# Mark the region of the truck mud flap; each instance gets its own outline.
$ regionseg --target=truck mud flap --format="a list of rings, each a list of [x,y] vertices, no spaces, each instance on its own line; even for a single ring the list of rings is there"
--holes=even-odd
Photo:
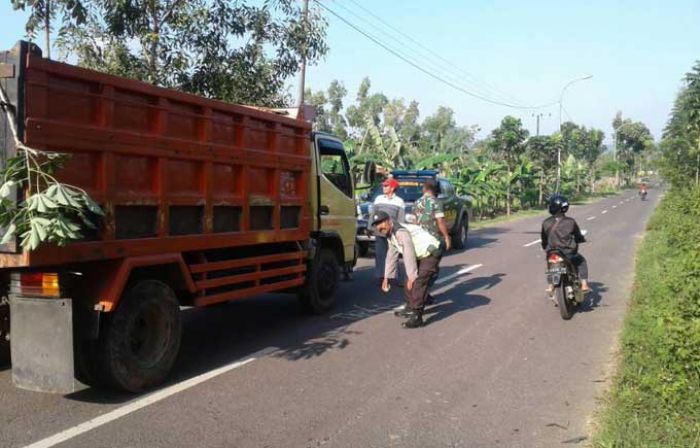
[[[10,297],[10,310],[12,321],[11,345],[12,375],[14,385],[20,388],[35,391],[65,394],[74,392],[82,386],[74,379],[73,332],[72,299],[47,299]]]

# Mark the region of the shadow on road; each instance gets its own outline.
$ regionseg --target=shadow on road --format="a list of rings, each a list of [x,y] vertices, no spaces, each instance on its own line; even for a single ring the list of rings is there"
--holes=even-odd
[[[608,289],[603,283],[597,282],[590,282],[589,284],[592,290],[586,297],[582,304],[579,307],[578,312],[589,312],[593,311],[597,308],[605,305],[600,305],[603,297],[602,294],[608,291]]]
[[[403,289],[394,287],[389,294],[381,294],[371,269],[356,272],[353,281],[341,283],[336,306],[326,314],[318,316],[303,314],[294,295],[284,294],[272,294],[199,309],[194,308],[182,310],[183,330],[180,353],[167,383],[162,388],[191,378],[237,361],[263,349],[271,347],[279,348],[271,356],[294,362],[300,362],[321,356],[330,351],[343,350],[351,344],[352,336],[360,333],[347,328],[350,324],[389,311],[403,302]],[[68,399],[85,402],[111,404],[119,404],[135,399],[138,395],[93,388],[88,388],[79,392],[67,395]]]
[[[472,249],[485,247],[499,241],[499,238],[494,236],[509,232],[508,229],[500,227],[489,227],[470,232],[467,241],[467,248]],[[453,251],[456,253],[460,253],[464,250],[459,251]]]
[[[322,356],[330,351],[343,350],[352,343],[352,336],[360,333],[347,327],[353,323],[390,311],[403,302],[403,289],[394,287],[389,294],[382,294],[373,279],[372,270],[356,271],[353,282],[341,282],[337,305],[331,312],[320,316],[312,316],[302,313],[293,295],[273,294],[200,309],[186,309],[182,311],[183,333],[180,352],[166,387],[239,360],[265,348],[274,347],[279,348],[271,356],[294,362],[300,362]],[[488,304],[491,299],[471,292],[481,289],[488,289],[499,283],[505,274],[497,274],[493,276],[470,278],[457,284],[438,296],[439,303],[428,310],[427,317],[430,324],[443,320],[457,313]],[[124,403],[138,397],[138,395],[89,388],[65,397],[69,399],[86,402],[112,404]],[[444,270],[443,275],[448,275],[452,270],[456,271],[460,267],[451,267]]]
[[[472,292],[484,289],[490,289],[500,283],[506,274],[500,273],[489,276],[471,278],[435,296],[438,303],[426,309],[425,313],[427,317],[426,321],[426,325],[435,323],[445,319],[457,313],[489,304],[492,300],[482,295],[472,294]]]

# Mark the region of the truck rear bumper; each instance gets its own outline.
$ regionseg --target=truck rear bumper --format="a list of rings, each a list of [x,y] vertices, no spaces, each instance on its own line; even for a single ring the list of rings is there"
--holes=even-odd
[[[11,340],[12,378],[15,386],[28,390],[64,394],[75,392],[80,384],[75,380],[73,338],[73,315],[71,299],[48,299],[10,296],[10,312],[12,321]]]

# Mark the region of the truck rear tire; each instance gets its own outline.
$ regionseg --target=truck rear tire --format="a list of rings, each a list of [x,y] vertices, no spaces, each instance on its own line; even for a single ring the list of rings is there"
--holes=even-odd
[[[179,351],[181,335],[181,322],[178,302],[172,289],[164,283],[154,280],[144,280],[135,284],[126,294],[105,329],[99,354],[100,358],[101,375],[107,384],[120,389],[132,392],[138,392],[162,383],[170,372]]]
[[[326,311],[332,307],[335,301],[335,294],[339,284],[341,271],[337,258],[333,251],[326,248],[322,248],[317,255],[311,267],[307,283],[299,296],[301,304],[305,311],[315,314],[320,314]]]

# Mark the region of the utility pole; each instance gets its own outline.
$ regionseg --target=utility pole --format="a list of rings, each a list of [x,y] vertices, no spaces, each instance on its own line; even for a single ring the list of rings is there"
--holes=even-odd
[[[306,64],[306,46],[302,45],[301,63],[299,83],[298,106],[301,114],[304,103],[305,86]],[[308,18],[309,0],[304,0],[302,14],[302,23],[303,33],[306,34],[308,27]]]
[[[540,120],[544,115],[544,113],[538,113],[536,114],[532,114],[532,116],[536,117],[536,136],[539,136],[540,134]],[[549,113],[548,116],[551,117],[551,113]]]
[[[51,0],[46,0],[45,5],[45,21],[44,25],[45,29],[45,42],[46,58],[51,59],[50,31],[50,27],[51,5]]]

